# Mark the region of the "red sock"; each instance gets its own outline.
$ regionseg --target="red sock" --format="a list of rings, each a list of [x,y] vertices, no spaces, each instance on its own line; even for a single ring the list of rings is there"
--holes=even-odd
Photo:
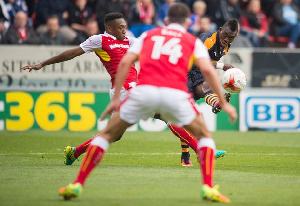
[[[206,145],[208,144],[201,145],[201,143],[202,139],[200,139],[199,143],[198,158],[201,168],[203,180],[203,184],[205,184],[211,187],[213,187],[213,180],[214,162],[214,146]],[[202,138],[205,139],[209,139],[213,141],[211,138]],[[214,145],[214,142],[213,143]]]
[[[96,165],[100,162],[105,152],[102,148],[96,145],[90,145],[90,146],[88,149],[87,153],[81,166],[77,177],[73,183],[79,183],[83,185],[84,185],[85,181],[87,177],[91,172]]]
[[[196,152],[197,152],[198,141],[197,140],[193,135],[183,128],[173,124],[169,124],[169,123],[167,124],[172,133],[179,138],[185,142]]]
[[[93,138],[85,142],[77,147],[76,146],[76,150],[74,154],[75,158],[78,158],[81,154],[85,153],[90,144],[90,143],[93,139]]]

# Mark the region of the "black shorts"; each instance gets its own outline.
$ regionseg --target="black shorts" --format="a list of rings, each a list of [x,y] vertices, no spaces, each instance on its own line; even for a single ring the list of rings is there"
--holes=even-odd
[[[199,69],[200,68],[198,68],[194,66],[190,71],[188,74],[188,86],[189,92],[193,94],[195,100],[197,100],[201,98],[202,97],[197,96],[195,93],[195,86],[197,86],[199,84],[204,82],[205,80],[202,74]]]

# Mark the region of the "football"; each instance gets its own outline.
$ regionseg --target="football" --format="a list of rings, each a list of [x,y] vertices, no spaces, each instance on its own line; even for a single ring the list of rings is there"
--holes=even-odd
[[[245,87],[247,82],[247,78],[245,74],[241,69],[237,68],[232,68],[225,71],[222,77],[222,85],[225,90],[231,93],[238,93],[242,91]]]

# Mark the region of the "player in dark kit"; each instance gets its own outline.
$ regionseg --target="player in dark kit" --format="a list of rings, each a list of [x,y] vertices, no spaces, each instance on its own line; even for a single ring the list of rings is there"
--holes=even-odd
[[[233,19],[229,19],[217,32],[202,33],[199,37],[207,48],[209,53],[210,58],[212,63],[217,69],[221,69],[225,71],[229,69],[235,67],[229,64],[219,63],[218,62],[221,58],[228,53],[231,44],[237,35],[239,26],[237,20]],[[188,75],[188,84],[189,92],[193,94],[195,100],[197,100],[204,97],[206,103],[212,107],[212,111],[216,114],[220,112],[221,110],[219,99],[216,94],[212,92],[205,80],[201,72],[198,67],[194,65],[190,71]],[[169,128],[172,132],[175,135],[181,139],[182,155],[182,164],[188,166],[192,166],[190,159],[189,146],[195,150],[197,149],[195,139],[189,132],[177,126],[172,124],[168,124]],[[223,150],[216,150],[215,157],[218,158],[224,156],[227,152]],[[224,94],[226,100],[229,102],[231,98],[230,92]]]
[[[231,19],[226,22],[219,30],[215,32],[203,33],[199,37],[207,48],[209,52],[209,55],[213,64],[217,69],[221,69],[225,71],[235,66],[229,64],[219,63],[218,62],[221,58],[228,53],[231,44],[237,35],[239,26],[237,20]],[[194,99],[197,100],[204,97],[206,103],[212,106],[212,110],[215,114],[220,113],[221,109],[218,97],[211,90],[205,80],[202,74],[196,66],[194,65],[188,76],[188,83],[189,91],[194,94]],[[230,93],[225,93],[225,98],[230,102]]]

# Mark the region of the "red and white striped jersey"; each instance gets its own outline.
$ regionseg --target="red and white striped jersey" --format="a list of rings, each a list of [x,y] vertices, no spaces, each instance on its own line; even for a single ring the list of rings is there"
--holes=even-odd
[[[103,34],[95,35],[88,38],[88,39],[79,45],[85,52],[94,52],[99,58],[103,64],[109,74],[111,78],[112,87],[114,87],[114,79],[117,71],[118,65],[122,58],[127,52],[129,48],[136,39],[132,37],[127,37],[122,41],[118,40],[113,36],[106,32]],[[124,88],[127,89],[131,88],[132,82],[137,82],[137,72],[135,68],[134,63],[131,67],[125,82],[124,84]]]

